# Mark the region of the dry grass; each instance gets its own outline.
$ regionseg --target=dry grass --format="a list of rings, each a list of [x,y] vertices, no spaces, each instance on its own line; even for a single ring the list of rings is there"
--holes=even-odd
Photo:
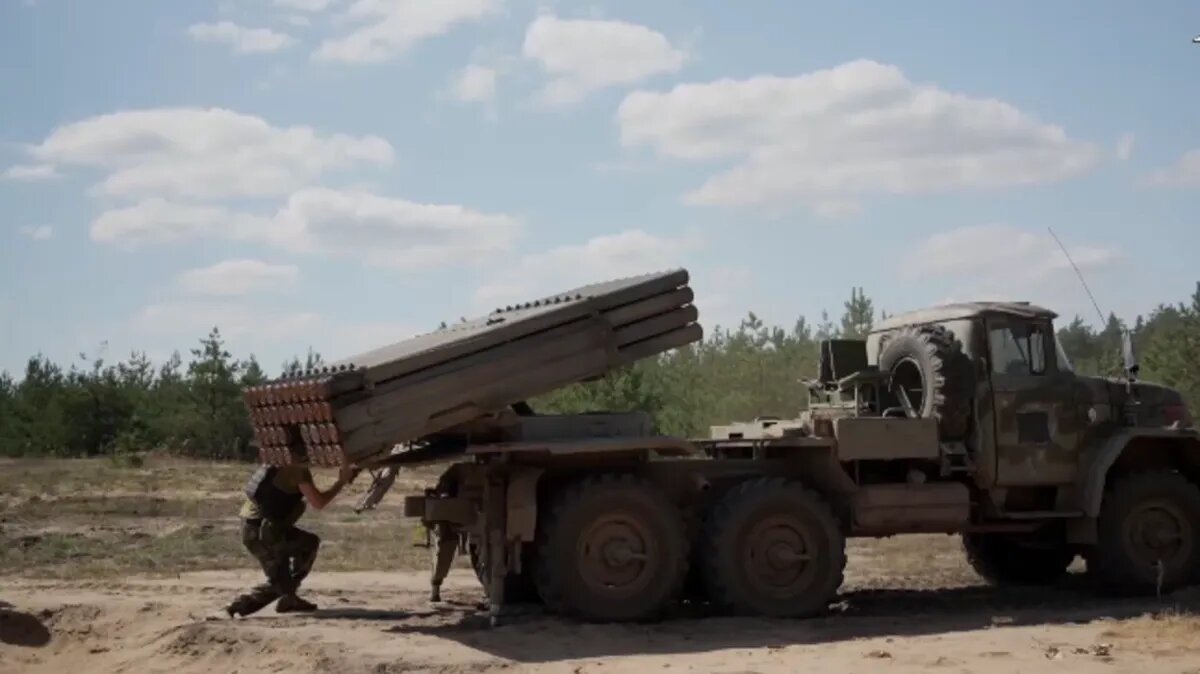
[[[1121,621],[1115,621],[1102,634],[1104,638],[1113,640],[1123,649],[1140,651],[1160,655],[1200,652],[1200,614],[1189,608],[1177,607],[1168,610],[1145,615],[1137,618]]]
[[[158,457],[137,466],[121,466],[106,460],[0,460],[0,574],[33,577],[110,577],[137,574],[173,574],[185,571],[254,567],[254,562],[241,545],[238,512],[243,500],[241,489],[253,465],[201,462]],[[428,568],[428,551],[412,544],[417,521],[402,517],[400,494],[427,485],[436,475],[428,470],[404,476],[377,510],[358,515],[352,508],[370,484],[365,473],[324,512],[309,511],[300,524],[323,538],[319,567],[328,570],[400,570]],[[330,471],[319,471],[315,477],[321,486],[334,480]]]

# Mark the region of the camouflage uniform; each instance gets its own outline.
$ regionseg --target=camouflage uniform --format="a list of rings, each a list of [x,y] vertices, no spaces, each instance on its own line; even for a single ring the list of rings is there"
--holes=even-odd
[[[245,547],[259,562],[266,576],[266,582],[237,597],[226,609],[230,615],[248,615],[258,611],[278,599],[277,612],[315,611],[315,606],[295,596],[300,584],[312,569],[320,544],[319,536],[294,526],[306,508],[298,486],[303,483],[313,484],[311,474],[307,469],[290,467],[272,468],[263,466],[252,477],[246,486],[247,498],[240,514],[243,521],[242,540]]]
[[[445,522],[433,523],[431,528],[432,550],[430,585],[430,602],[441,602],[440,589],[452,566],[460,544],[460,533],[457,527]],[[452,466],[441,476],[432,493],[444,496],[454,496],[457,492],[457,466]]]
[[[460,544],[460,536],[456,527],[445,523],[435,523],[431,529],[433,554],[430,584],[430,601],[441,602],[440,588],[452,566]]]

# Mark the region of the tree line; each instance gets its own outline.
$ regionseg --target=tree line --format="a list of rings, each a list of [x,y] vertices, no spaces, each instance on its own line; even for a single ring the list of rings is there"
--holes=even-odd
[[[252,437],[241,395],[244,388],[267,381],[268,375],[253,356],[238,360],[226,348],[219,329],[215,328],[190,351],[186,364],[178,352],[157,368],[143,352],[113,364],[81,353],[79,361],[64,367],[39,355],[29,358],[21,380],[0,372],[0,455],[81,457],[130,455],[153,450],[212,459],[252,459]],[[531,401],[538,411],[563,412],[639,409],[653,414],[660,432],[687,436],[706,435],[710,425],[767,415],[794,416],[807,404],[802,380],[815,377],[820,339],[862,337],[885,315],[861,289],[854,288],[836,323],[825,312],[815,326],[802,317],[789,327],[767,325],[752,312],[735,328],[712,327],[702,342],[636,364],[594,382],[571,386]],[[1200,282],[1188,302],[1160,305],[1128,327],[1113,314],[1099,330],[1079,318],[1060,324],[1058,336],[1078,373],[1118,376],[1122,368],[1121,335],[1126,328],[1132,331],[1141,366],[1141,378],[1181,389],[1191,404],[1200,403]],[[321,354],[312,351],[281,364],[279,372],[322,366]]]

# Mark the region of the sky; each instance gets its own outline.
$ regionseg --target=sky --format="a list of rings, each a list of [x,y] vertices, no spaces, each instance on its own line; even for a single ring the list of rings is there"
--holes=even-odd
[[[1200,247],[1200,86],[1200,6],[1193,2],[1124,3],[813,2],[429,0],[0,0],[0,369],[19,376],[34,353],[68,364],[82,354],[120,360],[136,349],[158,360],[191,348],[216,325],[237,357],[254,354],[269,372],[311,347],[333,361],[511,303],[606,279],[679,267],[689,270],[703,326],[735,326],[750,310],[774,325],[838,316],[855,285],[889,313],[945,302],[980,299],[1029,300],[1095,323],[1096,313],[1049,228],[1064,242],[1102,308],[1127,320],[1190,297],[1200,277],[1193,255]]]

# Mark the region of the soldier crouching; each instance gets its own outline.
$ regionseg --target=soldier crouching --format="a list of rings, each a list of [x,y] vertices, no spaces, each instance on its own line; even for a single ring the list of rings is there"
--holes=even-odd
[[[306,502],[318,510],[323,509],[333,501],[344,486],[353,481],[358,471],[352,467],[343,467],[336,482],[325,492],[316,488],[309,469],[291,466],[278,467],[262,466],[252,475],[245,488],[247,498],[241,510],[243,544],[261,565],[267,581],[234,599],[225,609],[230,617],[251,615],[277,600],[276,610],[280,613],[316,611],[317,606],[296,595],[300,585],[312,570],[320,544],[319,537],[294,525],[305,512]]]

